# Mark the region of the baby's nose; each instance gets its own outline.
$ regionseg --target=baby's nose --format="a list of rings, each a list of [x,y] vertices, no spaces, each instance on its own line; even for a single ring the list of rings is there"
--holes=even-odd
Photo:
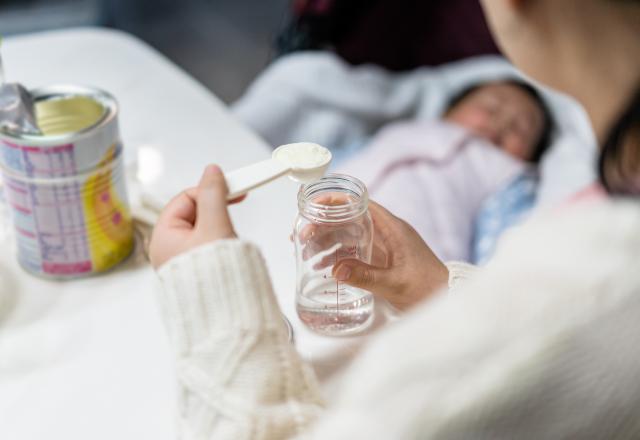
[[[482,127],[475,130],[478,135],[486,139],[492,143],[497,145],[499,141],[500,136],[497,127],[490,125],[486,125]]]
[[[495,127],[497,131],[502,131],[507,128],[510,124],[511,123],[511,119],[509,115],[505,112],[497,112],[494,116],[494,127]]]

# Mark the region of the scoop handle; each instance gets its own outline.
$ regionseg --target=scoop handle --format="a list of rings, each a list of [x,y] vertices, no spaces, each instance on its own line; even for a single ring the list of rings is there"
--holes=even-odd
[[[257,187],[261,186],[289,173],[292,169],[284,164],[273,159],[268,159],[241,168],[225,174],[227,184],[229,191],[227,199],[232,200],[244,194]]]

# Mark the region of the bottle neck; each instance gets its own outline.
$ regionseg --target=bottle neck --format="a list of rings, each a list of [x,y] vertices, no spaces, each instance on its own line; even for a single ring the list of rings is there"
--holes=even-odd
[[[329,174],[319,180],[301,187],[298,194],[298,206],[300,214],[313,222],[324,223],[341,223],[351,221],[365,213],[368,207],[368,193],[365,185],[358,178],[343,174]]]

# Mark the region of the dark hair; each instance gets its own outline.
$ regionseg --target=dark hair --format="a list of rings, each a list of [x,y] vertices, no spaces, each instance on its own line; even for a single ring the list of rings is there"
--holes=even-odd
[[[630,196],[640,196],[640,87],[609,133],[607,139],[601,149],[599,160],[599,177],[602,184],[609,193],[617,195]]]
[[[539,163],[542,157],[551,145],[554,129],[554,124],[550,109],[545,101],[537,90],[529,84],[523,81],[513,78],[499,79],[494,81],[477,83],[465,88],[453,96],[447,103],[444,113],[446,114],[470,95],[477,90],[489,84],[506,84],[516,86],[523,90],[537,103],[543,114],[543,129],[540,138],[534,148],[532,156],[528,161],[534,163]]]

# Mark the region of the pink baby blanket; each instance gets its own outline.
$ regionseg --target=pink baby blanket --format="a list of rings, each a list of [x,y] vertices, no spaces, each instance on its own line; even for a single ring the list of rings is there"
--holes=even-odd
[[[445,261],[458,260],[469,261],[474,218],[482,202],[490,195],[500,189],[526,168],[526,164],[510,156],[488,142],[475,136],[458,126],[441,121],[407,121],[388,125],[376,135],[368,146],[341,165],[337,171],[352,175],[362,180],[368,186],[370,197],[413,226],[439,257]]]

